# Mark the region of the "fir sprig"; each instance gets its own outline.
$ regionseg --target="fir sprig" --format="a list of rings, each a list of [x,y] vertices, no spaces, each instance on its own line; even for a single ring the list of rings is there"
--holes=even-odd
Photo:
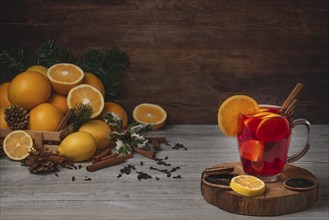
[[[61,47],[56,44],[53,40],[49,40],[49,41],[42,43],[38,49],[38,60],[40,64],[49,67],[55,64],[60,63],[70,63],[77,64],[77,58],[73,57],[69,52],[69,50]]]
[[[10,80],[18,73],[25,71],[28,67],[36,63],[36,59],[30,58],[28,56],[25,52],[24,50],[15,47],[2,51],[0,54],[0,61],[2,65],[6,68],[9,74]]]
[[[93,110],[91,106],[80,103],[81,104],[76,105],[73,110],[74,110],[72,115],[70,119],[70,123],[73,123],[75,131],[76,130],[77,130],[86,122],[91,119],[91,117]]]

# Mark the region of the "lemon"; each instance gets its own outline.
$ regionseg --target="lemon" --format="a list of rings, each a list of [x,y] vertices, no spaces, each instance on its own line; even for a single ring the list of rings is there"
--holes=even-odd
[[[58,149],[57,150],[58,154],[71,161],[76,162],[81,162],[89,159],[93,156],[96,151],[96,142],[94,138],[91,134],[82,131],[78,131],[71,134],[66,137],[61,143]]]
[[[248,175],[240,175],[233,178],[230,183],[230,186],[233,191],[241,195],[249,197],[262,195],[265,191],[265,183],[261,180],[256,177]]]
[[[111,132],[111,130],[108,124],[101,120],[89,120],[89,121],[85,123],[80,127],[79,131],[82,131],[90,133],[95,139],[97,145],[97,149],[102,149],[106,147],[110,144],[110,138],[109,136]]]

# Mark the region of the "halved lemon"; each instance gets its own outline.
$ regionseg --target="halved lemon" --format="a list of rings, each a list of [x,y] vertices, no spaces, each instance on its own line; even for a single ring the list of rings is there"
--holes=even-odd
[[[73,108],[77,105],[79,104],[90,105],[92,108],[93,112],[91,116],[91,118],[95,118],[100,115],[103,110],[104,106],[104,98],[100,91],[94,87],[90,85],[86,84],[82,84],[72,88],[69,92],[67,98],[67,104],[69,108]]]
[[[248,96],[242,95],[234,95],[224,101],[221,105],[218,111],[218,126],[221,131],[226,135],[231,136],[236,136],[238,133],[238,122],[239,114],[250,115],[254,114],[258,112],[258,105],[256,101],[252,98]]]
[[[233,191],[241,195],[249,197],[262,195],[265,191],[265,183],[261,180],[256,177],[248,175],[240,175],[233,178],[230,183],[230,186]]]
[[[29,154],[30,149],[33,147],[33,141],[31,137],[27,132],[20,130],[15,130],[17,131],[13,131],[6,136],[3,143],[3,149],[5,153],[10,159],[15,160],[22,160],[26,158]]]
[[[47,72],[47,76],[51,84],[54,91],[58,93],[63,95],[67,95],[71,88],[75,87],[81,83],[84,77],[84,73],[82,69],[79,67],[73,64],[67,63],[61,63],[53,65],[49,68]]]
[[[166,111],[161,107],[159,105],[148,103],[143,103],[136,106],[133,111],[133,118],[136,122],[144,124],[150,124],[153,126],[153,130],[156,130],[162,127],[166,121],[167,115]]]

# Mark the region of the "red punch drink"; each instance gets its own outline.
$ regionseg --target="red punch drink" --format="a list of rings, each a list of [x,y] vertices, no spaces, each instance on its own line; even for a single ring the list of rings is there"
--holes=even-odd
[[[245,173],[256,176],[268,181],[274,181],[278,179],[279,175],[282,171],[287,159],[288,148],[289,148],[292,126],[291,120],[285,116],[280,115],[278,106],[266,106],[264,107],[260,107],[260,111],[256,114],[247,116],[247,115],[240,114],[239,119],[239,129],[237,138],[239,147],[239,152],[243,169],[244,169]]]

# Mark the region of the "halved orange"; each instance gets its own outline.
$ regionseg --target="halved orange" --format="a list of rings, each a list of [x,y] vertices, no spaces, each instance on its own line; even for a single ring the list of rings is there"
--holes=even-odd
[[[167,115],[166,111],[161,107],[159,105],[148,103],[143,103],[136,106],[133,111],[133,118],[136,122],[144,124],[150,124],[153,126],[153,130],[156,130],[162,127],[166,121]]]
[[[290,130],[288,120],[284,117],[279,116],[275,116],[273,117],[267,117],[262,120],[257,127],[256,133],[257,139],[270,142],[274,142],[279,140],[286,136]]]
[[[236,136],[238,133],[238,122],[239,114],[251,115],[257,113],[258,111],[258,105],[256,101],[252,98],[248,96],[244,95],[234,95],[224,101],[221,105],[218,111],[218,126],[221,131],[226,135],[231,136]]]
[[[240,157],[251,161],[256,162],[262,161],[264,151],[264,147],[265,143],[263,141],[255,140],[250,139],[252,140],[247,140],[242,143],[239,150],[240,154]]]
[[[73,64],[67,63],[60,63],[54,65],[49,68],[47,72],[47,76],[51,84],[54,91],[58,93],[63,95],[67,95],[71,88],[75,87],[76,86],[81,83],[84,77],[84,73],[82,69],[79,67]]]
[[[33,141],[30,135],[24,131],[20,130],[16,130],[8,134],[4,140],[3,144],[3,148],[5,153],[10,159],[15,160],[22,160],[26,158],[29,154],[30,149],[33,147]]]
[[[67,104],[69,108],[73,108],[77,105],[79,104],[90,105],[92,108],[93,112],[91,118],[94,118],[100,115],[103,110],[104,106],[104,98],[99,90],[92,86],[87,84],[82,84],[72,88],[69,92],[67,98]]]

